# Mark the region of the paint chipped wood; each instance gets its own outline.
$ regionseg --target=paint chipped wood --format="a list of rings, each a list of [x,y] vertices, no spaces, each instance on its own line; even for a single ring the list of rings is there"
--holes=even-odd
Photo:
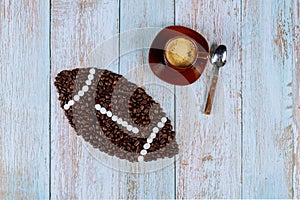
[[[158,1],[120,0],[79,0],[73,1],[51,0],[52,10],[48,1],[0,1],[0,79],[2,83],[0,90],[0,112],[0,199],[46,199],[50,196],[54,199],[181,198],[291,198],[300,199],[300,87],[300,4],[299,0],[272,1],[254,0],[225,1],[175,0]],[[89,64],[105,67],[111,58],[116,58],[110,70],[121,73],[130,80],[145,85],[145,89],[161,103],[176,123],[177,140],[181,148],[178,159],[174,163],[156,172],[137,174],[143,169],[134,169],[125,164],[120,163],[118,167],[128,172],[115,170],[96,159],[71,128],[58,105],[57,94],[53,84],[54,78],[59,71]],[[209,64],[200,79],[194,84],[184,87],[174,87],[157,81],[147,66],[147,50],[126,53],[126,49],[142,45],[153,36],[154,31],[149,33],[145,40],[128,41],[124,38],[114,37],[113,45],[107,46],[102,59],[89,61],[90,54],[95,47],[120,32],[152,26],[161,27],[175,23],[195,29],[204,35],[210,43],[225,43],[229,51],[228,63],[221,69],[219,82],[211,117],[202,114],[208,87],[211,68]],[[175,94],[175,102],[161,97],[164,90]],[[51,43],[49,43],[50,32],[49,27],[51,22]],[[131,66],[141,66],[140,70]],[[51,141],[48,140],[51,129]]]
[[[118,20],[119,20],[118,1],[68,1],[54,0],[52,3],[51,21],[52,19],[51,38],[51,53],[52,65],[51,88],[51,189],[51,196],[55,199],[116,199],[119,197],[117,192],[123,183],[119,181],[119,173],[105,166],[89,152],[81,137],[77,137],[75,132],[70,126],[63,113],[63,110],[60,108],[55,86],[53,84],[55,76],[62,70],[80,67],[85,67],[90,54],[97,45],[119,32]],[[118,49],[111,49],[112,57],[118,57]]]
[[[33,0],[26,3],[19,1],[0,1],[0,79],[1,83],[0,92],[0,168],[0,199],[47,199],[49,196],[49,124],[49,71],[50,67],[49,46],[49,2]]]
[[[242,69],[243,83],[242,87],[243,103],[243,175],[243,198],[293,198],[293,164],[294,160],[293,153],[295,129],[295,124],[293,120],[293,110],[286,108],[293,106],[296,85],[298,85],[293,78],[293,74],[296,67],[294,60],[293,48],[295,44],[293,41],[293,18],[291,18],[291,10],[293,10],[293,1],[253,1],[243,0],[243,25],[242,34],[243,38],[242,43]]]
[[[131,81],[144,86],[146,92],[152,96],[157,102],[159,102],[164,110],[171,119],[174,119],[174,98],[168,99],[166,92],[169,92],[171,96],[174,95],[174,87],[163,82],[153,75],[147,63],[149,47],[157,32],[163,27],[173,25],[174,19],[174,5],[172,0],[167,0],[163,1],[157,0],[150,1],[146,0],[132,0],[128,1],[121,1],[120,10],[121,17],[120,28],[120,65],[119,72]],[[166,166],[150,173],[146,173],[134,172],[125,174],[121,174],[121,179],[128,183],[121,188],[120,198],[129,199],[143,199],[147,198],[156,199],[171,199],[175,198],[174,163],[161,163]],[[134,35],[130,37],[123,32],[130,32]],[[132,10],[132,5],[136,6]],[[123,166],[124,168],[128,168],[128,166]],[[151,27],[158,27],[156,28],[149,28]]]
[[[178,139],[181,151],[176,169],[176,189],[177,198],[241,198],[241,192],[241,95],[241,75],[240,70],[241,60],[240,47],[241,43],[240,32],[240,3],[231,1],[222,2],[214,1],[192,1],[189,4],[182,0],[176,1],[176,17],[175,21],[176,25],[181,25],[189,27],[203,34],[207,38],[210,46],[214,43],[226,45],[228,50],[228,62],[220,71],[219,79],[211,115],[204,115],[203,112],[205,105],[206,98],[209,87],[212,68],[211,64],[208,64],[204,72],[198,81],[187,87],[176,87],[176,95],[177,99],[176,110],[176,116]],[[230,27],[224,24],[230,22]],[[179,163],[187,163],[187,165],[182,165]]]

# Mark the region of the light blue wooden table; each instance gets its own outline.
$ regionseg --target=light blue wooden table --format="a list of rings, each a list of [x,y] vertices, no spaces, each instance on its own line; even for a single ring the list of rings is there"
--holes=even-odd
[[[300,55],[300,0],[119,0],[28,0],[18,1],[0,0],[0,160],[0,199],[123,199],[151,198],[155,199],[192,198],[291,198],[300,199]],[[221,72],[212,115],[208,116],[202,114],[209,77],[212,67],[208,64],[200,80],[189,86],[182,87],[165,84],[164,87],[176,95],[173,99],[160,98],[160,102],[174,120],[180,152],[175,162],[161,169],[146,173],[138,173],[126,165],[119,164],[126,172],[114,169],[101,162],[90,153],[80,138],[76,136],[59,106],[56,90],[53,84],[56,74],[62,70],[75,68],[88,62],[89,54],[100,44],[112,37],[119,38],[118,48],[112,49],[111,54],[119,58],[110,69],[123,75],[131,81],[141,84],[161,82],[147,72],[147,50],[126,53],[126,49],[140,45],[144,38],[129,39],[122,37],[122,33],[138,28],[163,27],[176,24],[188,27],[202,33],[210,43],[226,44],[229,51],[228,62]],[[155,89],[149,87],[149,92],[163,97],[163,90],[159,87]],[[144,64],[141,71],[132,68]]]

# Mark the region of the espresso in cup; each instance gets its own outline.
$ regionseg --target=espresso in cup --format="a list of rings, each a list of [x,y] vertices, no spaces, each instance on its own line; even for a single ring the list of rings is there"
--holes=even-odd
[[[179,36],[171,39],[166,43],[164,50],[164,54],[166,62],[167,62],[173,67],[183,69],[190,67],[196,60],[198,55],[198,51],[197,47],[195,43],[191,38],[183,37]]]

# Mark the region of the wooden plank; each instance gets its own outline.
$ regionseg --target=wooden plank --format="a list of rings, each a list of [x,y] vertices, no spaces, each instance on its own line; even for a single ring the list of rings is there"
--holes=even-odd
[[[210,46],[214,43],[227,45],[228,51],[228,60],[226,65],[221,70],[212,112],[209,116],[203,114],[212,68],[211,64],[208,64],[204,72],[197,82],[186,87],[176,87],[176,112],[177,130],[179,137],[180,154],[177,167],[176,165],[177,198],[241,198],[241,85],[241,59],[240,48],[241,44],[240,31],[240,14],[241,10],[239,1],[216,1],[212,0],[204,1],[191,1],[188,3],[183,0],[177,0],[175,12],[176,14],[176,25],[183,25],[191,28],[203,34],[208,39]]]
[[[90,0],[80,1],[53,0],[52,3],[51,22],[52,26],[51,30],[52,34],[51,40],[52,54],[51,53],[52,63],[51,90],[51,128],[52,132],[51,139],[51,197],[55,199],[115,199],[119,198],[118,194],[119,178],[119,173],[99,160],[88,148],[89,146],[81,138],[77,137],[75,133],[68,123],[62,109],[59,106],[58,97],[55,88],[53,84],[55,76],[62,70],[85,66],[89,59],[89,55],[97,45],[110,38],[119,31],[119,18],[118,1],[103,0],[95,1]],[[118,45],[116,48],[108,49],[110,56],[118,58]],[[101,60],[96,67],[103,68]],[[117,63],[115,68],[110,70],[117,71]]]
[[[49,57],[49,1],[44,1],[33,0],[26,3],[23,1],[0,1],[0,79],[1,83],[0,92],[0,124],[0,199],[47,199],[49,196],[49,106],[49,68],[50,64]]]
[[[295,165],[294,168],[293,187],[294,193],[293,197],[296,199],[300,199],[300,67],[299,69],[300,63],[300,9],[300,1],[295,0],[294,3],[293,8],[293,30],[294,38],[293,36],[294,48],[294,65],[293,84],[294,82],[293,88],[294,96],[293,94],[294,100],[294,105],[293,107],[294,113],[293,117],[295,122],[294,133],[294,157],[295,155],[294,161]]]
[[[288,0],[284,1],[278,0],[272,1],[254,0],[242,0],[243,7],[242,16],[243,25],[242,34],[242,59],[243,93],[243,164],[243,198],[293,198],[293,143],[295,131],[295,125],[293,119],[293,106],[295,94],[292,88],[297,88],[298,82],[293,77],[293,73],[296,69],[295,56],[293,53],[293,37],[292,33],[293,23],[293,0]]]
[[[147,93],[151,95],[156,101],[160,103],[162,107],[168,114],[168,116],[174,119],[174,87],[159,80],[151,71],[148,64],[148,50],[155,35],[162,28],[148,28],[151,27],[163,27],[174,24],[174,5],[172,0],[161,1],[157,0],[150,1],[146,0],[132,0],[128,1],[122,0],[120,7],[120,33],[120,68],[119,72],[129,80],[136,83],[140,86],[144,85]],[[174,162],[168,163],[165,161],[156,161],[150,164],[146,164],[151,168],[156,169],[150,172],[141,168],[135,171],[127,165],[121,166],[125,169],[128,168],[130,173],[120,175],[120,180],[122,183],[120,190],[120,198],[129,199],[170,199],[175,198],[174,166]]]

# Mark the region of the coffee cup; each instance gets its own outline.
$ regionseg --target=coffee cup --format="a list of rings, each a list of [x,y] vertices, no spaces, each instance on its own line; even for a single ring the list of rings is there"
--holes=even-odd
[[[169,26],[161,30],[155,37],[151,45],[149,52],[149,58],[148,56],[149,65],[153,73],[160,79],[168,83],[175,85],[187,85],[191,84],[197,80],[201,75],[209,59],[209,46],[207,40],[199,33],[189,28],[181,26]]]

